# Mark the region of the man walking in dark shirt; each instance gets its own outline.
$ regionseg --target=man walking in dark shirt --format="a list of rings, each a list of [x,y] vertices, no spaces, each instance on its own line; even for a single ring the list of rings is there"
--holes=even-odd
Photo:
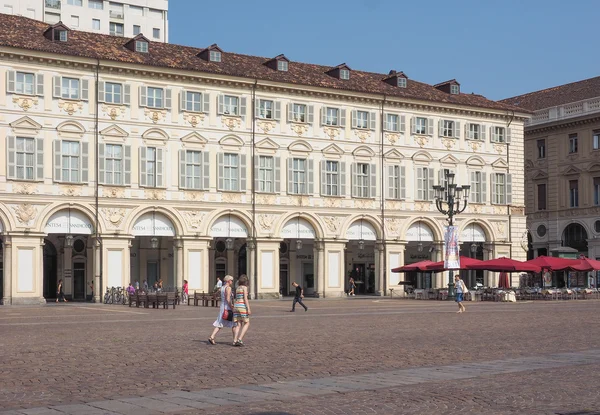
[[[297,302],[298,303],[307,311],[308,309],[304,304],[302,300],[303,296],[304,297],[303,293],[303,289],[295,282],[292,283],[296,290],[295,296],[293,302],[292,310],[289,311],[291,312],[295,312],[295,308]]]

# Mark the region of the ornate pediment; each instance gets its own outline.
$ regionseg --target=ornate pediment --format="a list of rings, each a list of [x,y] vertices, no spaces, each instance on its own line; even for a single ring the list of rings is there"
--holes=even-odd
[[[588,166],[587,171],[592,172],[600,172],[600,163],[592,163]]]
[[[574,166],[568,166],[563,172],[562,174],[565,175],[579,175],[581,174],[581,170],[578,168]]]
[[[536,172],[531,176],[532,181],[533,180],[547,180],[548,178],[548,174],[545,172],[541,170],[540,170]]]
[[[276,142],[269,138],[266,138],[256,143],[256,149],[264,150],[269,152],[273,152],[277,151],[280,147]]]
[[[233,147],[239,149],[243,148],[244,143],[242,139],[234,135],[228,135],[220,140],[219,143],[222,147]]]
[[[85,129],[82,124],[74,121],[65,121],[57,126],[58,135],[60,136],[72,138],[74,137],[78,138],[82,138],[85,132]]]
[[[404,155],[397,150],[395,149],[393,149],[385,153],[385,158],[388,159],[397,160],[404,159]]]
[[[428,163],[432,161],[434,159],[433,158],[428,152],[424,151],[417,151],[412,157],[413,161],[428,162]]]
[[[528,159],[525,162],[525,167],[526,169],[530,168],[534,168],[534,164],[532,160]]]
[[[164,130],[157,128],[151,128],[147,130],[142,134],[142,138],[145,140],[151,140],[160,141],[164,144],[165,143],[169,140],[169,136]]]
[[[497,158],[492,164],[492,165],[494,168],[503,169],[508,169],[508,165],[504,159],[500,158]]]
[[[15,134],[20,135],[22,134],[27,135],[37,135],[42,128],[42,125],[27,116],[25,116],[9,124],[13,130]]]
[[[313,148],[307,143],[303,141],[294,141],[288,148],[289,151],[295,152],[308,153],[313,151]]]
[[[481,157],[477,156],[471,156],[466,160],[466,164],[470,166],[474,166],[481,167],[485,166],[485,162]]]
[[[371,158],[375,156],[375,152],[369,147],[365,146],[358,146],[353,152],[354,157]]]
[[[339,157],[343,156],[344,152],[340,147],[334,144],[330,144],[329,146],[325,147],[322,151],[323,154],[329,156]]]
[[[129,134],[123,129],[116,125],[114,124],[110,126],[101,131],[100,132],[101,135],[105,137],[114,138],[119,138],[123,140],[127,138]]]
[[[181,142],[185,145],[199,145],[203,147],[204,146],[208,143],[208,140],[198,133],[194,131],[194,132],[188,134],[181,138]]]
[[[460,163],[460,161],[455,157],[451,154],[447,154],[447,155],[440,159],[440,163],[443,164],[449,164],[456,165]]]

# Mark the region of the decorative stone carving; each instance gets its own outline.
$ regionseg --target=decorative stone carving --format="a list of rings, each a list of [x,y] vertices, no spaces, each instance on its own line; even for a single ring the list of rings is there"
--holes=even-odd
[[[256,199],[255,199],[257,204],[266,205],[274,205],[276,201],[276,196],[271,194],[259,194],[261,195],[256,195]]]
[[[373,202],[372,200],[364,199],[356,199],[354,203],[355,208],[362,209],[372,209],[373,207]]]
[[[205,216],[205,213],[201,211],[195,210],[191,210],[187,211],[184,211],[184,217],[189,227],[193,229],[197,229],[201,227],[200,226]]]
[[[13,189],[15,193],[27,195],[34,194],[37,192],[37,187],[35,184],[27,183],[19,183],[14,185]]]
[[[481,141],[473,140],[467,140],[467,142],[469,146],[475,152],[479,151],[482,145],[482,143]]]
[[[578,153],[570,153],[572,154],[568,154],[567,157],[569,160],[574,161],[578,159],[579,155]]]
[[[124,115],[125,113],[125,106],[111,105],[103,104],[101,107],[102,112],[108,117],[112,119],[112,120],[116,120],[120,115]]]
[[[442,144],[449,150],[453,148],[457,140],[452,138],[444,137],[441,139]]]
[[[506,224],[503,222],[497,222],[494,224],[498,234],[500,237],[506,236]]]
[[[385,205],[386,209],[393,210],[402,210],[402,205],[400,202],[396,201],[389,201],[389,200],[385,202]]]
[[[429,137],[425,136],[415,136],[414,139],[416,144],[420,147],[422,148],[429,144]]]
[[[183,112],[183,117],[184,121],[188,123],[194,128],[199,124],[203,122],[205,118],[205,114],[203,113],[195,113]]]
[[[298,196],[292,196],[288,198],[288,204],[292,205],[293,206],[308,206],[310,201],[309,196],[300,195]]]
[[[385,221],[387,232],[388,235],[397,237],[400,236],[401,222],[399,219],[395,218],[386,218]]]
[[[26,112],[27,111],[33,107],[38,105],[39,101],[37,97],[21,96],[15,95],[12,99],[13,103],[14,103],[24,111]]]
[[[265,214],[262,214],[258,215],[258,222],[262,230],[266,232],[267,231],[271,230],[273,223],[274,222],[276,217],[275,215]]]
[[[362,143],[365,143],[371,136],[371,132],[367,130],[362,130],[356,129],[358,130],[354,130],[356,135]]]
[[[73,115],[76,112],[82,112],[83,108],[83,103],[80,101],[69,101],[60,99],[58,102],[59,108],[65,112],[69,115]]]
[[[192,191],[186,191],[185,194],[185,198],[188,200],[195,201],[199,201],[204,200],[204,192]]]
[[[400,135],[397,133],[385,133],[385,137],[392,145],[396,144],[399,140]]]
[[[13,210],[18,221],[23,225],[28,226],[33,220],[37,214],[37,208],[33,205],[28,203],[24,203],[17,206],[13,206]]]
[[[550,216],[549,215],[547,211],[544,211],[540,212],[533,213],[530,215],[528,215],[531,219],[536,220],[542,219],[546,219]]]
[[[109,223],[115,228],[120,226],[127,211],[123,208],[102,208],[100,211]]]
[[[505,206],[492,206],[492,214],[495,215],[506,215],[507,213],[507,207]]]
[[[235,193],[222,193],[222,202],[225,203],[241,203],[241,194]]]
[[[309,128],[308,125],[304,124],[297,124],[295,123],[291,125],[291,130],[293,131],[300,137],[307,133]]]
[[[262,130],[265,134],[267,134],[275,128],[275,123],[271,121],[258,121],[257,124],[258,128]]]
[[[221,118],[222,125],[226,127],[231,131],[233,131],[235,127],[236,128],[242,127],[241,126],[241,119],[240,117],[236,117],[226,116],[222,115]]]
[[[481,214],[482,212],[482,206],[477,204],[469,204],[468,207],[470,208],[471,212],[472,213],[477,214]]]
[[[332,140],[336,139],[340,134],[340,129],[335,127],[324,127],[323,130],[328,137]]]
[[[68,185],[70,186],[62,186],[61,189],[61,193],[66,196],[72,196],[70,197],[76,196],[80,196],[81,194],[81,188],[76,186]]]
[[[496,152],[500,155],[503,154],[506,147],[505,145],[501,144],[494,144],[494,148]]]
[[[119,198],[123,196],[123,189],[115,187],[103,187],[102,190],[102,196],[104,197],[115,198]]]
[[[431,203],[427,202],[415,202],[414,206],[414,210],[421,211],[430,211],[431,205]]]
[[[323,219],[327,227],[330,232],[337,232],[338,229],[341,221],[341,218],[336,216],[324,216]]]
[[[146,188],[145,193],[147,199],[156,200],[162,200],[166,199],[166,192],[165,190],[153,189],[147,189]]]
[[[516,215],[524,215],[524,208],[522,207],[517,207],[513,206],[509,209],[511,209],[511,214]]]
[[[342,202],[339,198],[335,198],[327,197],[322,199],[325,207],[340,207],[342,206]]]
[[[163,121],[166,117],[167,113],[167,111],[163,109],[159,109],[145,108],[144,110],[144,114],[156,125],[159,121]]]

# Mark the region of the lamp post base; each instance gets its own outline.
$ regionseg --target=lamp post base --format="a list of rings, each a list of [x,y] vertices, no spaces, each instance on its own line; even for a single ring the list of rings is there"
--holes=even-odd
[[[454,287],[455,289],[454,278],[454,271],[450,269],[449,274],[448,292],[448,296],[447,299],[451,301],[453,301],[455,297],[455,292]]]

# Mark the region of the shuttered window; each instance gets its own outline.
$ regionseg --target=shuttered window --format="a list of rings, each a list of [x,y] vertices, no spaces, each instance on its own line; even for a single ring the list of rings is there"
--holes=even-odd
[[[36,153],[35,138],[28,138],[16,137],[16,178],[24,180],[35,180],[35,165]]]
[[[240,115],[239,106],[239,98],[234,96],[225,95],[224,97],[223,95],[223,114],[228,115]]]
[[[228,191],[239,191],[239,154],[225,153],[223,160],[223,190]]]
[[[255,113],[257,118],[279,120],[281,117],[281,103],[276,101],[261,99],[257,99],[256,104]]]
[[[388,173],[388,199],[401,200],[406,199],[406,190],[405,167],[400,165],[391,165],[387,167]]]
[[[63,77],[61,85],[61,97],[67,99],[79,99],[80,93],[79,86],[80,88],[80,80],[75,78],[71,78]]]
[[[307,165],[306,167],[307,161],[306,159],[293,158],[292,161],[292,193],[297,194],[305,194],[307,190]]]
[[[491,132],[491,141],[494,142],[498,143],[502,143],[506,142],[506,130],[504,127],[492,126],[491,128],[490,126]]]
[[[140,186],[151,187],[164,187],[163,178],[163,149],[155,147],[139,147],[139,154],[140,178]]]
[[[337,126],[339,125],[339,121],[338,117],[339,109],[335,108],[330,108],[329,106],[326,110],[325,123],[327,125],[333,126]]]
[[[260,192],[270,193],[274,192],[274,184],[275,180],[274,169],[274,157],[268,156],[258,156],[258,182],[257,191]]]
[[[426,167],[417,167],[416,172],[416,186],[417,190],[416,195],[416,200],[427,201],[433,201],[434,197],[433,184],[434,186],[434,169]]]
[[[104,156],[104,184],[112,184],[123,185],[123,146],[118,144],[106,144]]]
[[[508,174],[500,173],[490,173],[491,181],[492,197],[491,202],[494,204],[505,204],[509,205],[512,204],[512,175]]]
[[[7,73],[7,83],[6,85],[7,93],[14,93],[26,95],[34,95],[43,96],[44,92],[43,88],[44,86],[44,78],[42,73],[38,74],[8,70]]]
[[[441,137],[445,137],[460,138],[460,122],[452,120],[439,120],[439,134]]]
[[[486,133],[485,126],[481,124],[469,123],[465,127],[465,135],[467,139],[474,140],[486,140]]]
[[[145,107],[161,109],[171,109],[171,88],[164,88],[141,86],[139,90],[139,100],[140,106]]]
[[[164,92],[162,88],[147,87],[147,106],[153,108],[163,108],[163,94]]]
[[[195,190],[209,190],[209,177],[210,173],[209,158],[210,157],[209,153],[195,150],[180,150],[180,178],[179,185],[181,188]]]
[[[418,134],[423,134],[423,135],[427,134],[427,119],[422,117],[417,117],[415,121],[415,133]]]
[[[339,162],[335,161],[324,161],[325,173],[325,195],[330,196],[339,196],[340,194],[339,183],[340,179],[339,174]]]
[[[62,181],[71,182],[80,182],[80,143],[73,141],[62,141],[61,159],[62,163],[61,167],[62,173]]]
[[[376,197],[377,184],[376,177],[376,168],[375,164],[359,163],[353,163],[351,172],[352,182],[352,196],[359,198],[372,198]]]
[[[470,174],[470,203],[487,203],[487,185],[486,174],[479,171],[471,171]]]
[[[288,122],[304,123],[308,123],[312,124],[314,120],[314,106],[310,105],[295,103],[289,103],[288,106]]]
[[[16,72],[15,88],[15,92],[20,94],[24,94],[31,95],[35,94],[35,77],[33,73]]]
[[[181,111],[185,111],[203,113],[208,113],[210,106],[210,96],[208,93],[204,93],[193,91],[182,90],[180,93],[180,107]]]

